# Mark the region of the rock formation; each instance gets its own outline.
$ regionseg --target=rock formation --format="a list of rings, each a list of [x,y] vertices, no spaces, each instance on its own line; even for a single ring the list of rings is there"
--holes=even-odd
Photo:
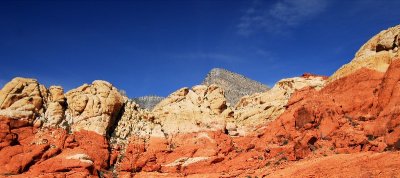
[[[146,139],[150,137],[163,137],[165,136],[162,130],[161,125],[154,122],[155,118],[153,114],[147,110],[141,109],[138,104],[137,104],[132,100],[128,100],[125,104],[123,109],[121,118],[116,125],[114,132],[111,139],[118,144],[126,144],[130,137],[133,136],[141,138]]]
[[[333,81],[350,74],[364,67],[382,72],[386,71],[390,63],[397,57],[399,57],[400,37],[400,25],[382,31],[373,37],[359,49],[354,58],[351,62],[343,66],[332,75],[328,80],[328,82]]]
[[[66,118],[73,132],[74,131],[85,130],[92,131],[96,132],[102,135],[106,134],[108,130],[114,122],[124,102],[122,96],[117,89],[107,82],[97,80],[99,81],[94,81],[91,85],[85,84],[66,93],[65,95],[67,99],[68,107],[66,111]]]
[[[13,80],[6,84],[0,92],[0,115],[2,115],[14,118],[22,118],[29,119],[31,123],[35,118],[43,114],[43,95],[47,95],[47,91],[44,86],[40,85],[35,79],[19,78],[14,78]]]
[[[319,90],[324,86],[325,82],[324,77],[319,76],[307,75],[303,75],[303,77],[298,77],[283,79],[276,83],[274,87],[266,92],[254,94],[250,96],[246,96],[241,99],[236,106],[234,110],[234,122],[230,125],[237,125],[227,129],[232,129],[233,133],[236,133],[240,135],[244,135],[249,132],[253,131],[257,126],[264,125],[268,122],[272,121],[281,114],[285,111],[286,107],[285,107],[292,94],[296,91],[306,87],[310,87]]]
[[[186,133],[208,130],[224,130],[225,126],[225,120],[231,116],[232,111],[227,107],[224,92],[222,89],[215,85],[206,86],[202,85],[192,87],[192,89],[184,88],[178,90],[159,103],[153,110],[153,114],[155,115],[155,122],[161,124],[164,132],[167,134]]]
[[[243,97],[234,107],[229,105],[225,97],[224,86],[212,84],[179,89],[156,105],[152,111],[140,108],[136,102],[121,95],[119,91],[109,83],[104,81],[94,81],[91,85],[85,84],[64,94],[62,88],[58,86],[45,87],[33,79],[16,78],[4,86],[0,93],[0,177],[202,177],[399,177],[400,168],[400,61],[395,55],[398,51],[398,26],[380,33],[363,46],[354,60],[340,69],[326,81],[326,77],[308,74],[298,77],[281,80],[270,90]]]
[[[45,121],[44,122],[46,127],[56,127],[65,119],[66,99],[64,95],[64,91],[62,87],[58,86],[50,86],[48,94],[46,104],[46,109],[44,117]]]
[[[160,102],[164,99],[165,99],[164,97],[156,96],[141,96],[143,97],[133,98],[133,99],[139,106],[139,107],[143,109],[147,109],[151,110]]]
[[[242,97],[246,95],[250,95],[255,93],[264,92],[270,88],[267,86],[236,73],[231,72],[227,70],[218,68],[214,68],[208,73],[206,77],[202,83],[202,85],[209,85],[214,84],[218,86],[225,91],[225,95],[227,102],[231,105],[235,105],[240,99]]]

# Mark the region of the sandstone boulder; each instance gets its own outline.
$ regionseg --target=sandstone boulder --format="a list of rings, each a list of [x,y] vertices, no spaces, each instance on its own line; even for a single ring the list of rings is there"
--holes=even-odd
[[[34,79],[25,78],[21,78],[17,77],[5,85],[0,92],[0,115],[15,118],[24,118],[28,119],[32,121],[44,113],[43,104],[44,100],[42,96],[47,95],[47,91],[45,87],[41,85]]]
[[[109,83],[105,81],[95,80],[91,85],[85,84],[66,93],[65,95],[67,99],[68,107],[66,111],[66,118],[70,126],[72,131],[87,130],[96,132],[101,135],[105,135],[119,113],[122,107],[124,102],[123,98],[116,88]]]
[[[205,86],[203,85],[193,86],[192,90],[188,88],[183,88],[173,93],[161,102],[152,110],[155,117],[155,123],[161,124],[163,131],[168,134],[195,132],[207,130],[224,130],[226,119],[231,117],[232,111],[226,104],[226,100],[224,96],[224,91],[216,85]]]

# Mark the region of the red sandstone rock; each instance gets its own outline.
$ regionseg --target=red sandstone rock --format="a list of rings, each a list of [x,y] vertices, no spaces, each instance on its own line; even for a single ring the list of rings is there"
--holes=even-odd
[[[16,175],[21,174],[21,177],[62,177],[71,175],[85,177],[89,175],[97,175],[99,171],[103,171],[107,173],[109,156],[108,147],[108,141],[102,136],[94,132],[84,131],[77,132],[72,135],[68,135],[64,129],[39,130],[31,126],[23,124],[19,124],[18,120],[1,117],[0,120],[0,177],[3,175]]]

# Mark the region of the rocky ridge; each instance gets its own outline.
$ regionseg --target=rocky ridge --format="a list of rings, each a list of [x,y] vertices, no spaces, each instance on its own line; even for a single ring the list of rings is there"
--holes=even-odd
[[[16,78],[6,84],[0,92],[0,177],[179,177],[183,176],[196,177],[240,177],[251,176],[266,177],[287,176],[291,177],[316,176],[334,176],[353,177],[384,176],[391,177],[399,176],[400,158],[400,117],[399,102],[400,62],[396,56],[385,58],[378,57],[384,53],[395,54],[398,37],[398,26],[379,33],[369,41],[360,49],[359,54],[367,61],[371,57],[375,62],[356,62],[362,59],[357,58],[340,69],[329,78],[308,74],[298,77],[281,80],[270,90],[243,97],[235,106],[229,105],[223,87],[216,85],[200,85],[189,88],[181,88],[156,105],[152,111],[140,108],[138,104],[120,94],[118,90],[106,81],[95,81],[64,93],[62,87],[54,86],[47,88],[34,79]],[[385,61],[391,59],[383,69],[380,60]],[[384,163],[377,167],[376,162]],[[391,47],[389,41],[394,41]]]

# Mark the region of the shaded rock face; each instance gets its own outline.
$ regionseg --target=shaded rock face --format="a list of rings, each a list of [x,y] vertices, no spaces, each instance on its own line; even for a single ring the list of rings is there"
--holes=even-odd
[[[164,97],[156,96],[144,96],[142,97],[134,98],[133,100],[138,104],[140,108],[144,109],[148,109],[151,110],[160,102],[164,99],[165,99]]]
[[[370,39],[367,43],[362,46],[356,54],[353,60],[349,63],[343,66],[332,75],[328,80],[328,83],[338,79],[350,74],[364,67],[382,72],[386,71],[390,63],[399,56],[400,38],[400,25],[381,31],[381,32]]]
[[[116,88],[109,83],[104,81],[95,81],[90,85],[85,84],[66,93],[65,95],[67,99],[68,107],[66,114],[67,120],[73,132],[74,131],[85,130],[92,131],[96,132],[102,135],[106,134],[108,130],[114,122],[119,112],[123,105],[123,98]]]
[[[215,68],[210,71],[207,76],[202,83],[202,85],[209,85],[214,84],[218,86],[225,91],[225,96],[227,100],[231,105],[235,105],[240,99],[242,97],[246,95],[250,95],[256,93],[268,91],[269,87],[258,82],[245,77],[239,74],[231,72],[225,69]]]

